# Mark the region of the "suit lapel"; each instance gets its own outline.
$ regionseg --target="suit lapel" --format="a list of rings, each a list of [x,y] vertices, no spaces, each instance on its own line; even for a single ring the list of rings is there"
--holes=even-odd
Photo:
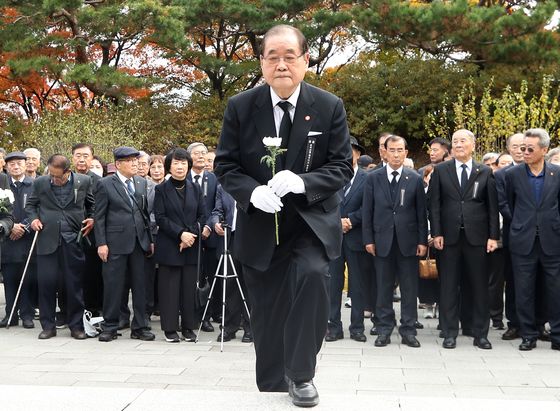
[[[553,188],[554,171],[550,169],[552,168],[547,166],[546,162],[545,164],[544,175],[544,182],[542,190],[540,202],[536,204],[539,208],[541,204],[545,203],[545,198],[549,193],[553,193],[555,194],[557,193]],[[534,198],[534,193],[533,196]]]
[[[77,173],[72,173],[72,186],[73,184],[71,195],[67,200],[66,204],[64,204],[63,208],[66,208],[71,202],[75,202],[77,199],[78,194],[80,187],[82,183],[82,179],[80,177]]]
[[[49,179],[46,180],[47,190],[44,191],[46,191],[51,200],[57,207],[62,208],[53,192],[51,180]]]
[[[395,197],[395,199],[393,205],[393,210],[395,210],[399,207],[401,198],[401,192],[406,189],[409,178],[409,173],[407,169],[403,168],[403,170],[401,176],[397,185],[397,191]]]
[[[349,201],[354,195],[357,192],[361,185],[364,178],[364,174],[361,169],[358,168],[356,175],[348,193],[346,197],[344,197],[344,204],[347,204]]]
[[[470,190],[474,183],[477,177],[480,172],[481,164],[477,163],[473,160],[472,163],[472,168],[469,179],[468,179],[466,188],[463,192],[463,196],[465,196],[468,191]]]
[[[535,206],[538,206],[536,202],[534,191],[529,183],[529,179],[528,179],[526,166],[524,166],[519,168],[519,175],[518,177],[522,186],[525,191],[527,195],[527,196]],[[546,177],[545,179],[545,184],[546,182]]]
[[[127,190],[123,183],[122,183],[117,175],[118,174],[114,174],[112,180],[113,186],[114,184],[115,189],[121,196],[126,203],[130,206],[131,206],[131,200],[127,192]]]
[[[303,146],[307,140],[307,137],[317,115],[317,111],[312,107],[314,104],[314,99],[309,88],[305,82],[302,81],[300,93],[297,104],[292,127],[288,146],[288,150],[286,154],[286,169],[291,169]],[[321,139],[321,136],[316,137]]]
[[[453,186],[455,187],[460,197],[462,196],[461,190],[458,179],[455,166],[455,160],[450,160],[448,165],[447,168],[448,174]]]
[[[392,202],[389,183],[385,167],[383,167],[383,172],[379,172],[377,177],[378,179],[378,183],[381,187],[384,193],[389,204],[393,203]]]
[[[261,93],[254,103],[257,107],[253,115],[254,122],[257,130],[259,141],[263,148],[263,154],[264,152],[264,146],[262,143],[262,138],[270,136],[275,137],[277,133],[274,119],[272,103],[269,86],[261,87]]]

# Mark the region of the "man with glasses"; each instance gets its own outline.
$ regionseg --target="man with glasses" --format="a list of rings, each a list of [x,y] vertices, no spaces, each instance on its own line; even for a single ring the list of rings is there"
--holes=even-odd
[[[352,154],[343,102],[333,95],[303,82],[310,59],[306,39],[300,31],[286,24],[270,28],[262,40],[260,62],[266,84],[235,96],[229,100],[225,113],[222,131],[217,152],[215,172],[223,187],[237,202],[236,238],[233,248],[242,264],[252,310],[251,323],[255,345],[257,386],[262,391],[289,392],[296,406],[315,406],[320,399],[312,380],[315,374],[316,356],[320,349],[326,332],[329,309],[327,287],[329,261],[341,255],[342,235],[338,193],[353,177]],[[261,159],[269,153],[263,142],[263,137],[274,137],[280,148],[287,150],[277,157],[275,173]]]
[[[535,311],[538,274],[543,277],[548,318],[551,328],[551,349],[560,350],[560,285],[560,250],[558,246],[560,242],[560,167],[546,162],[544,158],[550,144],[550,136],[545,130],[538,128],[524,131],[524,144],[520,148],[524,154],[525,164],[520,164],[509,169],[506,173],[506,194],[511,217],[509,244],[516,287],[516,307],[522,340],[519,349],[525,351],[535,349],[539,331]]]
[[[62,275],[65,291],[66,320],[73,339],[86,339],[83,329],[83,273],[85,261],[84,253],[80,244],[82,236],[87,236],[93,227],[94,200],[92,192],[92,182],[90,177],[74,173],[70,169],[70,161],[62,155],[56,154],[49,158],[47,164],[49,175],[38,177],[33,183],[33,190],[25,207],[32,229],[39,232],[37,243],[37,265],[41,270],[38,276],[38,284],[40,320],[43,331],[39,335],[38,339],[48,339],[56,336],[55,315],[58,277]]]
[[[149,221],[146,180],[137,174],[139,152],[131,147],[119,147],[113,151],[117,172],[113,175],[103,178],[98,182],[95,197],[96,202],[95,215],[96,222],[95,231],[98,254],[103,263],[104,296],[103,305],[103,315],[105,322],[103,331],[99,336],[99,341],[108,342],[117,338],[117,330],[119,325],[120,307],[127,274],[130,280],[134,316],[131,325],[131,338],[146,341],[154,340],[156,336],[148,330],[148,321],[146,313],[146,281],[144,269],[146,256],[152,256],[154,249],[153,240],[149,225]]]

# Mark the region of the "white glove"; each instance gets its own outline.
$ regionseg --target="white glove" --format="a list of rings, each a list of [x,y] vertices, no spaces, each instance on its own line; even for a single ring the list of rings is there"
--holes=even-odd
[[[268,213],[272,213],[280,211],[283,205],[280,198],[266,185],[256,186],[251,195],[250,202],[257,208],[263,211]]]
[[[269,179],[268,185],[272,190],[278,197],[282,197],[290,192],[296,194],[300,194],[305,193],[305,185],[303,180],[301,177],[289,170],[282,170],[276,174],[270,181]]]

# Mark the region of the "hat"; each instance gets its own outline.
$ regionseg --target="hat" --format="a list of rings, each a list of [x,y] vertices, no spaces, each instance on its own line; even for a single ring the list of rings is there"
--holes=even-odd
[[[136,157],[140,156],[140,152],[134,148],[133,147],[129,147],[123,146],[124,147],[119,147],[113,150],[113,153],[115,161],[131,157]]]
[[[371,164],[373,163],[373,159],[371,156],[367,155],[363,155],[358,158],[357,163],[361,168],[366,168]]]
[[[365,154],[366,151],[364,147],[360,145],[355,137],[351,136],[350,137],[350,141],[351,145],[359,150],[361,155]]]
[[[108,163],[106,166],[106,170],[107,174],[113,174],[117,172],[117,171],[116,167],[114,163]]]
[[[4,160],[7,162],[11,160],[22,159],[22,160],[26,160],[27,157],[26,156],[23,152],[17,151],[13,152],[12,152],[5,156]]]

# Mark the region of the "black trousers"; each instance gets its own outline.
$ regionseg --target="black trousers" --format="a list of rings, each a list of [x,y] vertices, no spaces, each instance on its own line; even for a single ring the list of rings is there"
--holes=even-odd
[[[461,231],[458,243],[451,245],[446,244],[441,252],[440,267],[440,284],[441,288],[440,303],[440,324],[445,337],[457,337],[459,327],[460,305],[469,310],[468,317],[473,319],[471,325],[474,337],[487,337],[489,326],[488,259],[485,246],[473,246],[469,244],[463,231]],[[471,301],[460,301],[461,280],[467,281],[465,285],[470,291],[465,295],[472,295]]]
[[[515,303],[515,286],[512,263],[512,259],[511,254],[508,248],[503,248],[505,256],[504,261],[504,270],[505,292],[505,315],[508,321],[508,328],[519,328],[519,320],[517,316],[516,308]]]
[[[249,312],[251,310],[251,306],[244,277],[243,266],[232,256],[233,263],[239,279],[239,286],[235,278],[227,278],[225,286],[226,292],[224,326],[225,331],[229,333],[235,333],[239,328],[242,323],[245,331],[250,331],[250,319],[242,299],[241,292],[243,292]],[[228,266],[228,276],[234,274],[230,261],[224,256],[220,270],[220,274],[223,274],[223,265],[227,260]],[[224,284],[222,278],[217,278],[217,282]],[[220,300],[223,300],[223,294],[219,295]],[[215,287],[214,294],[217,292]],[[238,287],[241,286],[241,291]]]
[[[102,266],[102,262],[97,253],[97,248],[94,246],[88,247],[84,249],[85,257],[85,266],[83,284],[84,302],[86,310],[93,312],[102,310],[103,305],[103,287]]]
[[[217,253],[217,249],[215,248],[206,247],[203,252],[203,263],[202,261],[203,271],[211,285],[213,282],[217,267],[219,258]],[[209,320],[212,316],[215,320],[220,317],[222,312],[222,283],[219,278],[215,286],[207,313],[204,320]],[[203,315],[202,311],[199,315]]]
[[[539,289],[538,282],[539,274],[542,278],[545,291],[545,300],[550,303],[546,304],[547,312],[547,317],[551,327],[551,340],[556,343],[560,343],[560,306],[558,302],[560,298],[560,255],[547,255],[543,253],[538,236],[529,255],[523,256],[511,253],[514,271],[516,290],[516,307],[522,338],[538,338],[538,332],[539,320],[536,315],[537,298]]]
[[[58,279],[59,275],[63,278],[65,290],[65,299],[66,321],[71,330],[83,330],[83,317],[84,307],[82,282],[85,260],[82,248],[75,242],[66,243],[62,238],[60,244],[56,251],[48,255],[38,255],[37,259],[40,320],[43,330],[55,329],[55,316]]]
[[[167,265],[160,265],[159,270],[158,287],[160,306],[160,310],[161,330],[169,332],[179,330],[179,314],[181,317],[181,329],[184,330],[188,329],[192,330],[196,328],[198,323],[195,313],[196,271],[196,265],[171,266]]]
[[[259,271],[248,266],[243,267],[247,287],[252,307],[251,323],[256,353],[256,377],[259,391],[287,392],[286,376],[295,381],[304,381],[314,378],[316,363],[316,357],[321,347],[327,327],[328,315],[328,295],[327,291],[328,259],[321,242],[303,221],[290,221],[290,227],[298,227],[298,233],[287,238],[280,235],[280,244],[276,249],[269,267],[266,271]]]
[[[344,285],[344,274],[345,262],[348,267],[348,283],[349,293],[352,299],[350,324],[349,329],[351,334],[364,332],[364,311],[367,299],[366,280],[365,278],[372,275],[373,270],[371,256],[364,251],[351,250],[344,240],[343,242],[341,256],[329,263],[329,295],[330,299],[329,318],[328,328],[329,332],[337,334],[343,332],[343,325],[341,319],[341,314],[342,292]]]
[[[145,267],[146,285],[146,310],[148,318],[152,315],[154,311],[159,311],[159,307],[158,286],[158,268],[155,262],[154,258],[151,257],[146,259]]]
[[[504,287],[505,281],[504,276],[505,260],[507,256],[503,248],[499,248],[489,255],[490,264],[489,279],[489,306],[490,318],[494,321],[499,321],[503,319],[504,307]]]
[[[19,299],[12,319],[17,321],[19,317],[24,320],[34,320],[34,310],[32,300],[32,290],[36,285],[37,279],[36,266],[36,262],[33,258],[30,262],[20,293]],[[11,312],[22,276],[25,265],[25,262],[18,262],[16,263],[3,263],[1,264],[3,278],[5,299],[5,315],[7,319]]]
[[[134,315],[131,326],[132,331],[147,327],[145,279],[144,265],[145,263],[145,254],[140,245],[136,242],[133,252],[129,254],[112,254],[110,245],[108,261],[103,264],[104,295],[103,308],[103,315],[105,322],[104,330],[113,332],[117,331],[121,309],[127,274],[129,275],[132,292],[132,298]]]
[[[415,256],[404,256],[400,251],[395,234],[391,250],[388,256],[384,257],[376,256],[375,261],[377,277],[377,288],[378,292],[377,297],[376,316],[378,317],[377,326],[379,335],[390,335],[395,325],[395,313],[393,307],[393,294],[396,277],[396,273],[399,273],[399,283],[401,294],[401,317],[399,330],[399,334],[404,335],[416,335],[415,322],[417,318],[418,266],[418,258]]]

